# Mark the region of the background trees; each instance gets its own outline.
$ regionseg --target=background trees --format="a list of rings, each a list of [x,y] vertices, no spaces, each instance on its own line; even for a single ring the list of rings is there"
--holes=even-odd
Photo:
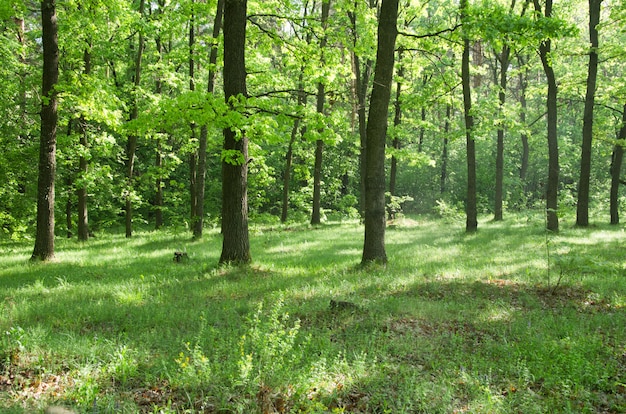
[[[84,240],[88,204],[89,229],[96,232],[123,226],[129,235],[133,225],[173,225],[187,228],[200,238],[203,226],[218,226],[225,214],[226,193],[222,186],[222,160],[233,160],[230,146],[224,152],[224,129],[248,138],[247,168],[248,211],[252,220],[295,220],[358,217],[365,204],[367,139],[366,118],[375,85],[371,75],[376,51],[376,32],[383,3],[362,0],[249,2],[245,46],[246,98],[235,105],[225,98],[225,82],[232,73],[225,65],[224,39],[220,34],[222,1],[161,0],[153,3],[90,0],[58,5],[59,37],[59,116],[57,197],[55,203],[57,234],[66,234],[76,223]],[[585,112],[589,49],[589,10],[587,2],[577,0],[552,6],[550,2],[467,2],[463,21],[457,4],[439,0],[426,3],[412,1],[399,4],[395,83],[394,109],[382,111],[388,121],[401,114],[385,131],[387,158],[373,177],[389,176],[393,158],[394,176],[386,204],[402,202],[403,212],[454,215],[466,208],[500,218],[507,209],[547,208],[547,228],[557,230],[559,212],[580,207],[581,158]],[[0,155],[0,227],[15,238],[35,232],[36,171],[31,168],[38,150],[38,110],[45,101],[38,88],[42,68],[41,13],[20,0],[11,0],[0,7],[1,96],[0,137],[4,150]],[[611,220],[616,222],[621,168],[619,164],[624,106],[624,10],[621,4],[606,3],[598,24],[591,23],[598,31],[598,70],[589,169],[590,211],[609,210],[603,200],[612,200]],[[464,112],[461,72],[468,76],[471,108]],[[475,178],[467,166],[467,145],[475,148]],[[189,58],[192,54],[194,90],[189,90]],[[475,183],[475,201],[467,190],[468,180]],[[191,218],[192,186],[198,199]],[[464,116],[471,116],[475,125],[467,129]],[[467,64],[461,71],[465,45]],[[189,125],[199,126],[197,136]],[[191,154],[198,162],[189,164]]]

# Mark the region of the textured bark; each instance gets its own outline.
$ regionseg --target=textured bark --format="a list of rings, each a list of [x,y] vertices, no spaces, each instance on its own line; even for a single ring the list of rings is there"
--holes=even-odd
[[[132,218],[133,212],[132,199],[132,195],[134,183],[134,167],[138,138],[136,134],[131,134],[128,138],[126,151],[127,183],[127,189],[125,211],[125,233],[127,238],[132,237]],[[141,75],[141,68],[144,45],[144,37],[142,31],[139,32],[138,47],[134,65],[134,84],[135,90],[140,85]],[[130,121],[137,119],[138,115],[138,106],[136,93],[134,94],[130,117]],[[139,12],[143,17],[144,7],[144,0],[140,0]]]
[[[589,27],[591,47],[589,53],[588,75],[587,79],[585,103],[583,121],[580,175],[578,189],[577,214],[576,224],[579,226],[588,226],[589,222],[589,193],[591,169],[592,144],[593,128],[593,115],[595,100],[596,85],[598,65],[598,51],[599,37],[597,28],[600,18],[601,0],[589,0]]]
[[[615,144],[613,151],[611,167],[611,178],[610,201],[610,224],[619,224],[619,186],[624,183],[621,179],[621,174],[624,150],[624,145],[626,142],[626,104],[624,104],[623,111],[622,126],[617,137],[619,141]]]
[[[38,172],[37,215],[37,224],[35,245],[31,259],[45,261],[54,258],[54,212],[55,190],[56,160],[56,134],[58,117],[57,112],[57,93],[54,88],[58,81],[59,72],[58,68],[59,64],[58,35],[56,9],[56,0],[43,0],[41,4],[42,20],[42,36],[43,58],[41,125]]]
[[[207,125],[203,125],[200,132],[198,154],[197,161],[198,159],[196,182],[197,187],[196,194],[197,199],[196,206],[196,214],[193,233],[194,238],[199,238],[202,236],[204,223],[204,203],[206,176],[207,152],[207,143],[208,129]],[[207,90],[208,94],[213,94],[215,87],[216,72],[215,68],[217,61],[218,46],[217,41],[222,25],[224,5],[224,0],[218,0],[216,13],[213,25],[213,30],[212,37],[214,40],[211,46],[209,57],[209,70]]]
[[[551,49],[551,40],[548,39],[540,43],[539,50],[540,56],[548,84],[547,98],[546,102],[547,110],[547,130],[548,152],[549,161],[548,164],[548,178],[546,194],[546,229],[555,232],[559,230],[558,209],[558,187],[560,170],[558,157],[557,106],[557,87],[556,80],[550,57]],[[545,17],[551,17],[552,11],[552,0],[546,0],[545,11]],[[535,9],[541,13],[541,7],[538,0],[534,0]]]
[[[222,227],[223,243],[221,256],[219,262],[224,263],[245,264],[251,261],[248,226],[247,182],[248,162],[248,139],[244,133],[237,138],[235,131],[227,127],[224,131],[224,153],[236,152],[240,155],[242,162],[231,162],[225,157],[222,162]],[[224,8],[224,67],[223,71],[225,99],[229,103],[231,98],[247,95],[246,84],[245,51],[247,8],[247,0],[226,0]]]
[[[319,138],[316,142],[313,182],[313,194],[312,207],[311,224],[315,225],[321,223],[321,184],[322,162],[324,143]],[[325,103],[325,84],[319,81],[317,95],[317,112],[323,115]],[[328,18],[330,11],[330,0],[325,0],[322,4],[321,21],[322,29],[326,31]],[[319,46],[322,54],[321,63],[323,66],[325,62],[324,53],[324,49],[327,43],[327,37],[324,33]]]
[[[464,32],[463,36],[462,71],[461,75],[462,79],[466,141],[467,179],[466,219],[466,232],[470,233],[476,231],[478,226],[477,217],[476,158],[475,143],[473,135],[474,120],[471,112],[472,106],[471,96],[470,57],[471,46],[470,45],[470,40]],[[460,5],[461,11],[461,19],[464,20],[467,6],[467,0],[462,0]]]
[[[365,185],[365,235],[362,259],[362,265],[372,262],[387,263],[385,247],[385,149],[387,122],[394,62],[394,53],[397,34],[398,0],[382,0],[378,29],[378,40],[376,62],[374,76],[374,84],[371,97],[367,126],[366,180]]]

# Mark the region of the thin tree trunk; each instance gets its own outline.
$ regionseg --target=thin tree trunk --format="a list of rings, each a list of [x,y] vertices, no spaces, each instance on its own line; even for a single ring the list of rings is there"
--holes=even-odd
[[[379,20],[377,53],[374,78],[374,84],[371,97],[367,126],[366,180],[365,185],[365,233],[362,264],[374,262],[387,263],[385,247],[385,148],[388,110],[391,93],[391,86],[394,63],[394,55],[397,32],[398,0],[383,0]]]
[[[41,0],[42,26],[43,67],[42,84],[42,91],[41,126],[38,172],[37,219],[37,224],[35,244],[31,260],[51,260],[54,256],[54,212],[55,190],[56,160],[57,100],[57,93],[54,86],[58,83],[59,67],[58,32],[55,0]]]
[[[403,51],[401,46],[398,51],[398,60],[399,64],[398,71],[398,80],[396,84],[396,93],[394,107],[394,126],[399,126],[402,121],[401,94],[402,86],[401,80],[403,76],[403,67],[401,62]],[[391,196],[396,195],[397,167],[397,157],[393,152],[391,159],[389,185],[389,192]],[[396,150],[400,149],[400,142],[396,132],[392,144],[392,148]],[[390,219],[393,219],[391,210],[389,213]]]
[[[503,122],[501,122],[497,131],[496,160],[495,195],[494,221],[499,221],[503,220],[503,201],[504,161],[504,129]],[[500,56],[495,58],[500,61],[499,100],[500,116],[504,118],[504,107],[506,99],[507,75],[510,58],[510,47],[507,45],[503,45]]]
[[[598,51],[599,37],[597,27],[599,23],[600,17],[601,4],[602,0],[589,0],[589,27],[591,47],[589,53],[589,58],[587,84],[583,121],[580,176],[578,189],[577,218],[576,222],[577,226],[588,226],[589,222],[589,194],[591,166],[593,127],[593,114],[595,99],[596,85],[598,65]]]
[[[289,195],[291,175],[291,171],[293,160],[293,148],[300,126],[300,118],[296,118],[293,125],[289,143],[285,158],[285,169],[283,179],[282,206],[281,213],[281,222],[285,223],[288,217],[289,199]],[[298,85],[298,106],[304,105],[306,99],[306,95],[304,92],[304,68],[303,66],[299,76]]]
[[[622,125],[619,132],[618,141],[615,145],[613,150],[611,168],[611,178],[610,201],[610,223],[614,225],[619,224],[619,187],[623,182],[621,178],[621,174],[624,149],[624,145],[626,142],[626,103],[623,108]]]
[[[368,86],[371,73],[372,63],[371,59],[366,61],[362,68],[359,56],[354,51],[352,54],[354,78],[354,86],[356,91],[358,124],[360,147],[359,163],[360,191],[359,209],[362,217],[364,218],[365,204],[366,157],[367,149],[367,102],[366,102]],[[357,39],[357,34],[356,17],[355,13],[350,12],[349,17],[352,26],[351,28],[353,36],[353,45],[356,49]],[[371,1],[369,7],[374,7]]]
[[[219,262],[224,263],[245,264],[251,261],[248,226],[247,182],[248,162],[248,139],[244,131],[239,137],[234,130],[227,127],[224,131],[224,157],[222,161],[222,227],[223,243],[221,256]],[[225,99],[228,104],[231,98],[236,98],[240,96],[247,96],[246,83],[245,50],[247,11],[247,0],[226,0],[224,10],[224,66],[223,70]]]
[[[520,95],[520,123],[523,129],[520,137],[522,145],[522,149],[521,164],[519,172],[519,176],[523,186],[524,186],[524,193],[526,190],[526,180],[528,168],[529,156],[529,150],[528,135],[526,131],[526,124],[527,104],[526,93],[528,85],[528,76],[526,66],[526,61],[518,54],[518,60],[519,66],[524,69],[519,71]]]
[[[155,203],[155,229],[160,229],[163,225],[163,216],[164,194],[163,183],[162,170],[163,166],[162,147],[161,138],[157,138],[156,147],[155,165],[157,172],[156,186]]]
[[[204,222],[204,203],[206,179],[207,149],[208,126],[205,123],[201,128],[199,140],[197,173],[196,182],[197,187],[196,194],[197,199],[196,208],[197,209],[193,235],[196,239],[202,237]],[[212,42],[209,57],[209,71],[207,89],[208,94],[213,94],[215,87],[216,72],[215,68],[217,61],[218,45],[217,40],[222,27],[223,14],[224,8],[224,0],[218,0],[216,13],[213,25]]]
[[[323,149],[324,145],[323,140],[319,139],[316,142],[313,181],[313,195],[312,206],[311,225],[321,224],[321,182]],[[323,115],[325,102],[325,84],[319,81],[317,95],[317,112]],[[322,4],[321,20],[322,30],[326,31],[330,8],[331,0],[325,0]],[[327,35],[324,33],[319,46],[322,54],[321,65],[325,64],[324,52],[327,42]]]
[[[548,84],[548,88],[546,104],[547,108],[547,133],[549,162],[548,169],[548,178],[546,196],[546,226],[547,230],[555,232],[559,230],[558,211],[558,192],[559,174],[560,170],[558,156],[558,138],[557,123],[558,119],[557,106],[557,86],[555,76],[550,57],[551,49],[551,40],[548,39],[541,42],[539,49],[540,56]],[[551,17],[552,11],[552,0],[546,0],[545,11],[545,17]],[[541,12],[541,6],[538,0],[533,0],[537,12]]]
[[[89,148],[87,122],[83,114],[79,119],[80,139],[80,143],[82,150],[79,160],[79,172],[83,179],[83,182],[77,190],[78,206],[78,241],[88,241],[89,237],[88,216],[88,201],[87,186],[85,178],[88,172],[88,158],[85,156]],[[91,73],[91,61],[90,46],[85,49],[83,56],[84,68],[84,75],[89,76]]]
[[[197,161],[198,151],[194,149],[189,155],[188,159],[189,167],[189,183],[190,205],[190,227],[193,233],[195,228],[197,209],[197,204],[198,200],[197,195]],[[194,56],[195,38],[195,18],[194,1],[192,0],[191,5],[192,8],[189,23],[188,47],[189,59],[188,71],[189,77],[189,90],[193,92],[195,89],[195,60]],[[194,144],[196,137],[196,125],[192,122],[190,125],[190,141]]]
[[[475,143],[473,135],[474,120],[471,113],[472,103],[471,99],[470,74],[470,39],[466,33],[467,29],[464,28],[463,38],[462,71],[462,78],[466,140],[467,156],[467,189],[466,212],[466,232],[470,233],[476,231],[478,226],[477,217],[476,172],[476,162]],[[462,22],[465,18],[466,8],[468,7],[467,0],[461,0],[460,5]]]
[[[126,238],[132,237],[132,197],[134,182],[134,167],[138,137],[134,133],[128,136],[127,149],[127,188],[125,214],[125,222]],[[139,36],[137,54],[135,58],[134,75],[134,86],[135,90],[139,87],[141,78],[141,65],[144,46],[144,36],[141,30]],[[138,104],[136,94],[133,94],[133,101],[130,116],[130,122],[138,118]],[[140,16],[143,16],[144,10],[144,0],[140,0],[139,10]]]
[[[446,117],[444,125],[444,134],[441,164],[440,189],[440,193],[444,194],[446,189],[447,177],[448,150],[448,137],[450,126],[450,122],[451,112],[452,108],[450,104],[446,104]]]

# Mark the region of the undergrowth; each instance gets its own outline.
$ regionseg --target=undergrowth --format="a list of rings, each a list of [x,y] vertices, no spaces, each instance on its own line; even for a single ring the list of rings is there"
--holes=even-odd
[[[46,264],[30,264],[30,243],[0,241],[0,413],[33,413],[55,403],[86,413],[254,413],[291,412],[314,413],[515,413],[618,413],[626,411],[626,262],[622,253],[626,237],[622,227],[596,225],[586,230],[567,226],[547,239],[540,222],[525,215],[498,222],[481,221],[478,233],[466,235],[457,221],[408,216],[391,224],[387,232],[388,266],[359,267],[363,229],[357,222],[329,223],[318,227],[270,225],[251,227],[253,265],[245,267],[217,267],[221,244],[218,232],[210,233],[200,241],[192,241],[189,234],[172,231],[140,232],[130,240],[115,234],[99,234],[87,244],[58,239],[56,261]],[[179,263],[173,260],[174,251],[185,251],[189,259]],[[344,305],[330,307],[331,299]]]

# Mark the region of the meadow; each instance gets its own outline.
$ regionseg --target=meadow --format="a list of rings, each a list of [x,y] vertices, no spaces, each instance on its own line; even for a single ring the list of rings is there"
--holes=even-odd
[[[465,235],[462,222],[424,217],[404,218],[390,224],[386,236],[389,265],[360,267],[363,227],[357,222],[329,222],[316,228],[306,225],[252,224],[251,233],[253,264],[245,267],[217,267],[222,241],[218,230],[209,231],[201,241],[192,241],[187,230],[140,231],[130,240],[121,233],[99,233],[86,244],[58,238],[56,260],[48,264],[31,263],[32,241],[0,241],[0,413],[41,413],[46,405],[61,405],[85,413],[626,413],[626,234],[623,227],[598,224],[582,230],[564,222],[559,234],[546,234],[540,212],[531,212],[498,222],[482,219],[477,234]],[[188,254],[179,263],[172,260],[176,250]]]

